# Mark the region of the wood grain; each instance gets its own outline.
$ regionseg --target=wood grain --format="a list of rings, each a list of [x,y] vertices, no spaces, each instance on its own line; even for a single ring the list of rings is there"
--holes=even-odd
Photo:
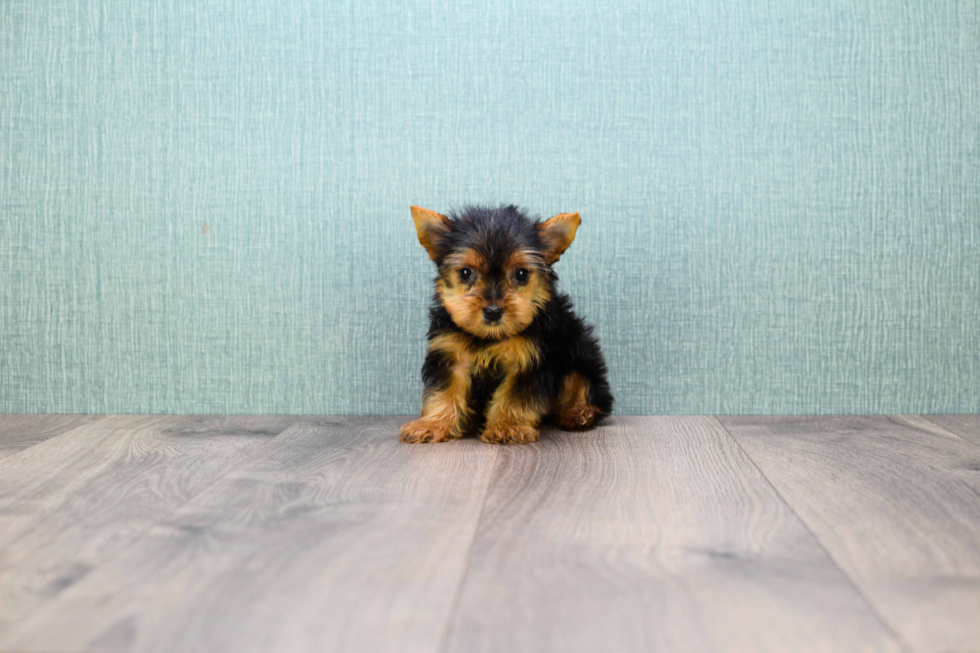
[[[82,425],[95,421],[99,416],[85,415],[0,415],[0,459],[4,458],[33,445]]]
[[[98,420],[54,437],[0,461],[0,634],[33,609],[79,581],[100,563],[113,557],[128,543],[173,511],[283,430],[294,419],[278,417],[146,417],[116,416]]]
[[[830,651],[899,651],[901,646],[714,418],[621,418],[587,433],[545,432],[539,444],[501,449],[446,649],[453,652],[496,651]]]
[[[723,423],[784,498],[802,518],[836,562],[868,596],[877,609],[918,652],[980,651],[980,449],[921,417],[839,417],[722,417]]]
[[[232,471],[114,558],[32,614],[15,631],[0,639],[0,647],[18,650],[109,651],[289,651],[435,651],[442,636],[460,582],[498,448],[472,440],[435,445],[403,445],[396,440],[400,418],[341,418],[295,424],[248,464]]]
[[[942,427],[977,445],[980,445],[980,415],[929,415],[924,418]]]

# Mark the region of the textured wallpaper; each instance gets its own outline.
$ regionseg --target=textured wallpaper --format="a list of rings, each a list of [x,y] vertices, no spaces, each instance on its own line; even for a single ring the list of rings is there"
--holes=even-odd
[[[578,210],[584,219],[576,241],[557,267],[565,287],[602,338],[620,411],[625,413],[980,412],[980,2],[620,2],[449,2],[277,0],[108,1],[0,0],[0,412],[407,413],[417,411],[432,266],[416,240],[408,206],[414,204],[441,211],[464,202],[514,202],[544,216]]]

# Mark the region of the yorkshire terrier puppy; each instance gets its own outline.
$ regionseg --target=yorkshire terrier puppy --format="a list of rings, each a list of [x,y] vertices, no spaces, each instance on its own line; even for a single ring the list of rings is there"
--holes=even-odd
[[[515,206],[469,207],[448,216],[414,206],[410,207],[419,240],[438,268],[428,334],[428,350],[422,370],[424,384],[421,417],[402,426],[399,439],[411,443],[442,442],[476,432],[483,441],[496,444],[518,444],[538,441],[541,421],[549,416],[563,429],[584,429],[612,411],[613,399],[606,379],[607,368],[593,330],[574,314],[569,297],[556,291],[557,277],[552,267],[572,242],[581,220],[578,213],[562,213],[542,222],[530,219]]]

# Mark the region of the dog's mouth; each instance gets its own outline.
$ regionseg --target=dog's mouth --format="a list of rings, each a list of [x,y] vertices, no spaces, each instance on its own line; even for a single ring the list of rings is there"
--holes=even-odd
[[[506,338],[509,334],[508,327],[503,318],[499,318],[492,320],[484,316],[477,324],[478,326],[473,330],[473,334],[481,338],[496,339]]]

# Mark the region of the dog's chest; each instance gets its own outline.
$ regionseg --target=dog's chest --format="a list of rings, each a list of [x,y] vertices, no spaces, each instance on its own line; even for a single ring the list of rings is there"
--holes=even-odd
[[[470,372],[474,375],[496,371],[503,374],[516,374],[531,369],[539,362],[541,354],[540,350],[536,343],[525,337],[517,336],[506,340],[490,344],[469,346],[470,360]]]
[[[531,339],[519,336],[496,342],[479,341],[459,332],[440,334],[432,339],[429,346],[430,351],[442,352],[451,362],[456,374],[462,374],[470,377],[481,376],[489,373],[491,376],[516,374],[533,369],[541,361],[541,350],[537,343]]]

